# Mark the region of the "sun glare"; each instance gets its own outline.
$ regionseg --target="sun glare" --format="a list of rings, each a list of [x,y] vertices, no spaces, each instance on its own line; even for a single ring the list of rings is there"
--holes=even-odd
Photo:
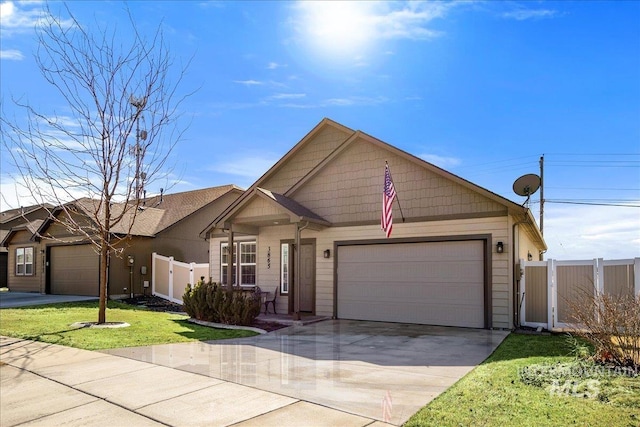
[[[374,37],[375,15],[372,10],[375,6],[374,2],[326,1],[309,1],[300,3],[301,23],[299,30],[304,36],[306,43],[320,54],[345,59],[351,59],[359,56],[369,48]]]

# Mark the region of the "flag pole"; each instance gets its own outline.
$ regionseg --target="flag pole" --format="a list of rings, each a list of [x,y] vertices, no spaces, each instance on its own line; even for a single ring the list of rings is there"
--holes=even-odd
[[[396,196],[395,198],[398,204],[399,209],[401,214],[402,221],[404,224],[405,220],[401,206],[398,195],[398,191],[396,189]],[[385,159],[385,164],[389,172],[389,175],[394,186],[395,188],[395,183],[393,180],[391,172],[387,161]]]

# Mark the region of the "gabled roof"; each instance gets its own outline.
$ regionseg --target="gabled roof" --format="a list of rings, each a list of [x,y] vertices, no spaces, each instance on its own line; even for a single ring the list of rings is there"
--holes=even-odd
[[[4,224],[9,222],[15,219],[20,217],[25,216],[40,209],[45,209],[50,210],[54,208],[54,206],[50,204],[46,203],[41,205],[36,205],[7,210],[0,213],[0,224]]]
[[[435,174],[453,182],[481,195],[505,207],[509,214],[517,216],[520,221],[530,222],[532,232],[545,247],[544,240],[530,211],[526,208],[510,200],[456,175],[369,135],[361,131],[355,131],[346,127],[327,118],[325,118],[260,178],[240,197],[216,218],[205,231],[209,231],[218,226],[247,204],[256,191],[267,191],[260,187],[272,177],[291,159],[318,134],[328,126],[337,128],[349,134],[344,141],[281,195],[292,201],[291,197],[306,183],[335,160],[341,153],[358,140],[365,140],[394,154],[420,166]]]
[[[229,192],[235,191],[239,194],[244,190],[230,183],[230,185],[221,186],[159,196],[151,197],[143,200],[141,204],[142,209],[138,212],[132,234],[149,235],[156,235],[208,205]]]
[[[283,195],[271,192],[271,191],[257,187],[256,192],[265,196],[269,199],[272,200],[289,213],[290,215],[299,217],[302,221],[309,221],[324,225],[330,225],[330,223],[309,209],[295,201]]]
[[[24,230],[29,231],[33,236],[44,221],[44,220],[39,219],[33,221],[21,224],[17,226],[11,228],[9,231],[0,242],[0,246],[4,247],[8,247],[8,244],[15,234],[19,232]]]
[[[141,200],[134,220],[134,212],[131,208],[125,215],[121,222],[112,228],[111,232],[115,234],[130,234],[134,236],[152,237],[185,219],[199,210],[207,206],[231,191],[239,193],[243,190],[233,184],[178,193],[154,196]],[[66,208],[74,208],[91,220],[97,209],[101,209],[99,200],[87,198],[81,198],[65,205]],[[37,231],[39,235],[43,234],[53,220],[50,219],[42,223]],[[116,214],[125,208],[125,204],[113,204],[111,208]],[[65,209],[60,206],[53,211],[54,216]]]

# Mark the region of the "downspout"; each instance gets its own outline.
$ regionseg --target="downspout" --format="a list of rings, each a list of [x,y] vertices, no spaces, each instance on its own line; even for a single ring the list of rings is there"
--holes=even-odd
[[[301,231],[308,227],[309,223],[307,220],[304,226],[300,227],[299,223],[296,223],[295,250],[297,252],[295,255],[295,266],[294,281],[295,285],[294,292],[294,311],[293,320],[301,320],[300,311],[300,270],[301,262],[300,258],[301,248]]]
[[[523,221],[515,222],[512,227],[512,258],[513,280],[513,288],[514,320],[514,324],[515,328],[520,328],[520,322],[519,315],[522,301],[519,297],[520,271],[516,271],[517,259],[516,252],[517,254],[515,243],[515,231],[516,227],[527,222],[524,219]],[[518,238],[518,244],[520,241]]]

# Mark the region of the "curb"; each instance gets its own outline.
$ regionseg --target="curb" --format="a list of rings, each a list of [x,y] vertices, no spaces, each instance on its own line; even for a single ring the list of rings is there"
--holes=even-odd
[[[222,329],[246,330],[252,331],[261,334],[265,334],[268,332],[264,330],[259,328],[244,326],[232,325],[210,322],[204,321],[193,318],[189,318],[188,321],[202,326],[212,327]]]

